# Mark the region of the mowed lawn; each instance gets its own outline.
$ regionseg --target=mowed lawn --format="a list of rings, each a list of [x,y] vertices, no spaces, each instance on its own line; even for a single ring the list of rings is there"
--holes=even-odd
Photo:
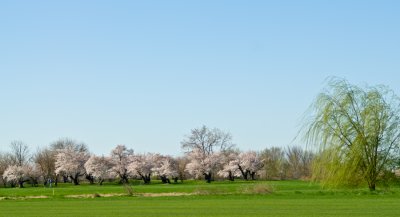
[[[85,185],[79,186],[63,185],[55,189],[55,195],[52,197],[52,189],[40,187],[20,189],[0,188],[0,197],[4,197],[0,202],[0,216],[142,216],[273,216],[400,216],[400,192],[398,187],[394,187],[389,190],[370,193],[367,189],[347,190],[323,190],[317,185],[305,182],[293,181],[259,182],[239,182],[234,183],[224,182],[215,182],[211,184],[205,184],[201,182],[187,182],[183,184],[164,185],[160,184],[144,185],[133,185],[134,196],[97,197],[91,198],[66,198],[65,195],[78,194],[124,193],[125,189],[120,185],[90,186]],[[193,195],[181,196],[157,196],[158,193],[177,192],[193,193]],[[20,198],[25,195],[30,196],[48,195],[49,198],[41,199]],[[145,196],[141,193],[154,193],[155,197]],[[272,189],[273,193],[267,192]]]

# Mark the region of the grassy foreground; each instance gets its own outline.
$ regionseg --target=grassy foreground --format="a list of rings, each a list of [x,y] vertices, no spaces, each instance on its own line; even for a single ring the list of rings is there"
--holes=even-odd
[[[116,185],[96,186],[81,186],[63,185],[55,189],[54,197],[52,189],[40,187],[20,189],[0,188],[0,197],[4,197],[0,202],[0,216],[142,216],[274,216],[400,216],[400,188],[394,187],[387,191],[379,191],[372,193],[365,189],[329,191],[323,190],[317,185],[296,181],[278,181],[274,182],[217,182],[210,184],[205,184],[201,182],[187,182],[183,184],[164,185],[160,184],[144,185],[133,185],[134,195],[128,196],[67,198],[71,195],[84,195],[119,194],[126,193],[124,187]],[[182,192],[188,194],[185,196],[158,196],[168,192]],[[29,196],[48,196],[42,199],[23,198]],[[153,193],[155,197],[144,196]]]

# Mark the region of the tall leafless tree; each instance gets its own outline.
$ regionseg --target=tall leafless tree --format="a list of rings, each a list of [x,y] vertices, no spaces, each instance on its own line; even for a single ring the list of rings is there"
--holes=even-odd
[[[217,151],[223,151],[234,147],[234,144],[232,142],[232,137],[230,133],[224,132],[221,130],[216,128],[210,129],[204,125],[200,128],[196,128],[191,130],[191,134],[186,136],[186,137],[181,143],[182,147],[185,151],[190,152],[197,149],[204,153],[205,155],[209,155],[213,153],[218,149]]]
[[[47,148],[43,148],[45,149],[38,149],[36,153],[33,158],[34,162],[36,165],[38,169],[44,180],[44,185],[46,185],[50,179],[53,180],[56,178],[55,169],[55,157],[54,153],[51,149]]]
[[[13,162],[13,164],[19,166],[23,166],[27,164],[29,162],[30,158],[29,148],[26,144],[21,141],[14,141],[10,143],[11,153],[11,158]]]
[[[265,149],[261,153],[261,157],[264,161],[265,165],[264,170],[266,179],[280,180],[285,178],[285,173],[284,166],[286,162],[285,153],[280,147],[273,147]]]
[[[312,152],[302,148],[298,146],[295,146],[291,147],[287,147],[285,151],[286,156],[287,160],[287,172],[288,178],[295,179],[306,178],[310,178],[311,174],[311,168],[314,155]]]

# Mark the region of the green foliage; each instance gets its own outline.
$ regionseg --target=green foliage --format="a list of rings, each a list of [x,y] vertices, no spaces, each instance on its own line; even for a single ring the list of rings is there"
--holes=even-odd
[[[311,109],[310,115],[305,124],[305,137],[308,143],[316,145],[320,148],[320,153],[314,164],[313,171],[314,179],[321,180],[324,184],[329,186],[348,185],[359,185],[366,182],[371,190],[375,190],[375,186],[380,180],[385,179],[384,173],[391,170],[395,161],[400,142],[400,122],[399,111],[400,105],[398,97],[390,90],[387,87],[381,86],[361,88],[350,84],[343,80],[337,79],[333,79],[329,81],[328,89],[319,94]]]

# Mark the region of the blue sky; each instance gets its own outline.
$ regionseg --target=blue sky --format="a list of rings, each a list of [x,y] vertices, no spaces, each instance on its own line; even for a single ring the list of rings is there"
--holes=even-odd
[[[125,144],[139,152],[157,152],[176,155],[181,153],[180,142],[190,129],[204,125],[232,132],[234,143],[244,150],[259,150],[272,146],[301,145],[298,141],[292,142],[298,131],[304,113],[316,95],[323,89],[325,79],[330,76],[342,77],[357,85],[386,84],[400,95],[400,24],[399,1],[167,1],[0,1],[0,151],[6,151],[11,140],[22,140],[36,150],[63,136],[86,142],[95,154],[107,154],[117,144]]]

